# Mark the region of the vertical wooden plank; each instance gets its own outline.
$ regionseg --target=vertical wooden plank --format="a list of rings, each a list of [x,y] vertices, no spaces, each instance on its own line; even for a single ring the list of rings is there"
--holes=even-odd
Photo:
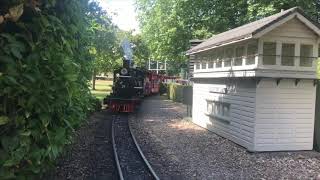
[[[301,43],[300,42],[296,42],[295,45],[295,55],[294,53],[295,57],[295,60],[294,64],[297,69],[299,68],[300,64],[300,53]]]
[[[256,56],[255,60],[255,64],[258,68],[259,67],[263,65],[263,41],[264,40],[260,39],[258,41],[258,56]]]
[[[320,86],[320,81],[317,82],[317,87],[316,104],[315,117],[314,134],[314,149],[320,152],[320,110],[319,112],[320,108],[320,91],[319,84]]]
[[[203,56],[202,54],[199,54],[199,56],[198,60],[199,58],[198,62],[200,63],[199,66],[199,70],[202,70],[202,66]]]
[[[281,65],[282,57],[281,59],[282,51],[282,42],[278,41],[276,41],[276,64],[277,66],[281,66]]]
[[[244,55],[242,59],[242,66],[246,66],[246,64],[248,53],[248,44],[247,42],[244,46]]]
[[[318,47],[319,49],[318,45],[319,47],[318,43],[317,41],[313,47],[313,57],[318,57]],[[316,65],[317,67],[317,59],[312,62],[312,68],[313,66],[315,70],[317,70]]]

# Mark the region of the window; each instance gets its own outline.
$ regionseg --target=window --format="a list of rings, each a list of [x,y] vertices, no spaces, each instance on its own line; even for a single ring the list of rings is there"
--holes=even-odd
[[[302,43],[300,50],[300,66],[305,67],[312,67],[312,61],[314,60],[313,55],[313,45],[303,45]]]
[[[215,53],[214,53],[210,55],[208,61],[208,68],[210,69],[214,68],[214,65]]]
[[[282,46],[282,52],[281,61],[281,65],[286,66],[294,66],[295,52],[295,44],[289,44],[283,43]]]
[[[202,66],[201,64],[202,69],[206,69],[207,67],[206,68],[207,64],[207,57],[203,56],[202,60],[201,58],[201,62]]]
[[[276,43],[274,42],[264,42],[263,45],[263,64],[266,65],[275,65],[276,63]]]
[[[227,48],[225,52],[224,67],[230,67],[231,65],[231,61],[233,57],[233,48],[228,48],[228,50]]]
[[[199,55],[195,56],[195,60],[194,65],[195,65],[195,69],[200,69],[200,65],[199,56],[197,56]]]
[[[217,51],[217,55],[216,68],[221,68],[222,66],[223,53],[223,49],[222,51],[221,49]]]
[[[235,51],[236,51],[235,54],[236,54],[235,56],[234,65],[237,66],[241,66],[242,64],[242,59],[244,55],[245,50],[243,46],[239,46],[241,47],[237,47]]]
[[[200,69],[200,62],[199,60],[196,64],[196,69]]]
[[[247,51],[247,56],[246,65],[250,65],[255,64],[255,58],[258,52],[258,47],[257,43],[250,43],[252,44],[248,44]]]
[[[215,117],[220,119],[228,119],[229,116],[230,118],[230,104],[228,103],[207,100],[207,115]]]

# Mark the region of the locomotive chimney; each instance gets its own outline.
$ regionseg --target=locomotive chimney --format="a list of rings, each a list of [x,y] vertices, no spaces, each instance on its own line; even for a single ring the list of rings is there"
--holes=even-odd
[[[133,54],[132,49],[133,45],[128,41],[129,40],[125,38],[122,42],[121,45],[121,46],[123,50],[124,55],[123,58],[123,67],[127,68],[131,68],[133,65]]]

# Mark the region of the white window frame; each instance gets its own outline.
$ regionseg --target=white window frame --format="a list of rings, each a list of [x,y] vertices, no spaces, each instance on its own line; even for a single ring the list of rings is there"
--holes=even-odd
[[[220,101],[208,100],[207,98],[207,109],[205,114],[210,117],[212,117],[218,120],[220,120],[226,123],[230,123],[231,105],[232,104]],[[229,109],[227,114],[225,114],[225,108]],[[211,107],[211,111],[210,109]]]

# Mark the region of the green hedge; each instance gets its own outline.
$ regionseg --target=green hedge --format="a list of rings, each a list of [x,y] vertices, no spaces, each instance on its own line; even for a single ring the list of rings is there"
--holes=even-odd
[[[89,46],[86,16],[89,7],[88,0],[51,0],[43,1],[39,4],[24,0],[15,1],[9,0],[2,0],[0,8],[0,47],[0,157],[0,179],[36,179],[54,164],[55,160],[63,150],[64,145],[70,143],[70,137],[74,131],[95,107],[98,103],[92,96],[88,87],[92,71],[91,58],[88,50]],[[8,14],[3,22],[3,14]]]
[[[190,89],[192,89],[192,86],[176,84],[177,83],[170,83],[172,84],[167,84],[167,95],[169,99],[174,101],[176,102],[187,103],[191,95],[191,100],[192,98],[192,93],[186,93],[187,91],[185,90]]]

